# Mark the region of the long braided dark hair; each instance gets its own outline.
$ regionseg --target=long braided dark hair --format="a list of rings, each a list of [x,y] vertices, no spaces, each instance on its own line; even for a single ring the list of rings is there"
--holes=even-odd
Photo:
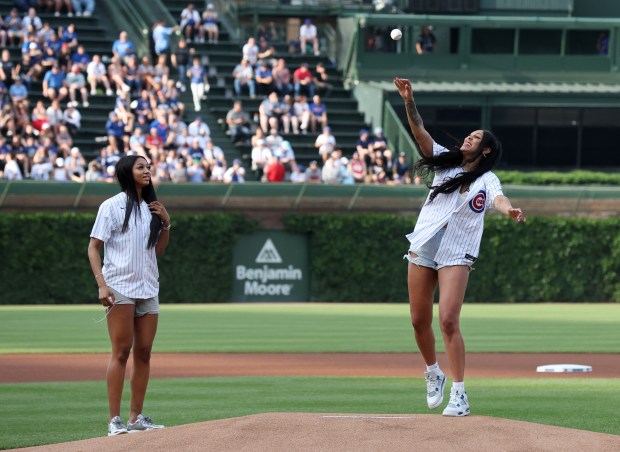
[[[140,215],[139,201],[135,181],[133,175],[133,167],[138,158],[145,159],[142,156],[130,155],[121,158],[115,165],[116,177],[121,187],[122,191],[126,193],[127,197],[125,216],[121,232],[127,232],[129,221],[132,211],[136,213],[135,222]],[[148,241],[147,248],[151,248],[155,246],[158,240],[159,234],[162,224],[161,219],[153,213],[150,224],[150,233]],[[147,204],[157,200],[152,181],[142,189],[142,198]]]
[[[478,177],[491,170],[498,165],[501,160],[502,152],[502,147],[501,143],[490,131],[482,130],[483,136],[477,151],[470,161],[474,161],[482,155],[484,148],[489,148],[491,152],[482,156],[479,163],[475,169],[471,171],[463,171],[454,177],[446,180],[441,185],[433,186],[431,181],[427,183],[427,187],[432,190],[428,202],[432,202],[435,197],[440,194],[446,194],[454,192],[462,185],[474,182]],[[462,166],[465,162],[459,148],[455,147],[454,149],[431,157],[421,155],[421,157],[414,166],[415,171],[423,178],[427,178],[431,172]]]

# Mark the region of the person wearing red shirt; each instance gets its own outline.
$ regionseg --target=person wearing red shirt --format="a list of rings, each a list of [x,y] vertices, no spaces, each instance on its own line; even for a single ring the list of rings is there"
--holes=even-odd
[[[268,163],[265,168],[265,172],[266,178],[268,182],[282,182],[284,179],[286,171],[285,166],[281,163],[279,158],[275,156],[271,156]]]
[[[293,72],[294,90],[295,98],[299,97],[300,91],[302,87],[307,91],[307,94],[311,99],[314,95],[314,89],[313,74],[309,69],[307,63],[302,63],[302,65],[297,69]]]

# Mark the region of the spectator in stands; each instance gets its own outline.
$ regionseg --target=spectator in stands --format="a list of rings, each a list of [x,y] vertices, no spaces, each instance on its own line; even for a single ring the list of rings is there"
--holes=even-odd
[[[283,138],[278,133],[278,129],[271,129],[269,135],[267,135],[265,139],[266,143],[271,149],[274,155],[280,155],[281,150],[280,149],[283,142]]]
[[[59,152],[58,152],[61,156],[66,157],[68,156],[70,150],[73,146],[73,139],[69,131],[68,127],[64,124],[59,126],[58,132],[56,135],[56,142]]]
[[[0,81],[4,82],[5,87],[9,88],[13,83],[15,76],[15,65],[11,59],[11,55],[9,49],[4,49],[1,54],[0,61]]]
[[[14,81],[13,85],[9,89],[9,93],[11,102],[15,105],[22,103],[28,103],[28,90],[22,82],[21,77],[17,77]]]
[[[212,140],[208,136],[204,149],[204,155],[211,167],[213,167],[217,162],[221,162],[226,166],[226,161],[223,150],[218,146],[216,146]]]
[[[291,144],[288,140],[283,140],[280,145],[272,153],[277,156],[288,171],[291,172],[297,165],[295,154]]]
[[[49,44],[53,38],[51,37],[56,36],[56,33],[48,21],[43,23],[43,27],[37,32],[36,36],[39,43],[40,44],[45,47],[49,47]],[[55,53],[57,50],[55,47],[54,49]]]
[[[317,62],[315,70],[313,76],[313,82],[315,89],[321,96],[325,97],[329,97],[333,90],[333,85],[328,82],[329,78],[326,70],[322,62]]]
[[[72,181],[80,183],[84,182],[85,180],[86,162],[80,151],[77,147],[71,148],[69,156],[65,160],[65,166],[67,170],[69,176]]]
[[[169,78],[169,68],[167,62],[167,54],[162,54],[158,56],[156,65],[153,68],[153,80],[152,78],[153,87],[158,90],[162,89],[167,83]]]
[[[407,154],[404,152],[400,152],[399,155],[393,165],[393,179],[396,183],[403,184],[411,184],[411,171],[412,167],[410,162],[407,159]]]
[[[291,82],[291,74],[288,68],[284,59],[280,57],[277,61],[275,66],[272,71],[273,78],[276,90],[277,90],[279,95],[283,96],[287,94],[291,94],[293,91],[293,86]]]
[[[104,86],[106,95],[111,96],[113,93],[109,80],[106,74],[107,71],[104,64],[101,61],[101,57],[98,55],[93,55],[93,59],[87,66],[86,71],[87,75],[87,79],[90,85],[90,94],[95,96],[96,92],[97,86],[100,82]]]
[[[65,78],[65,74],[58,66],[54,66],[51,70],[46,73],[43,80],[43,96],[51,100],[56,100],[62,101],[68,94]]]
[[[266,166],[273,154],[270,147],[266,143],[265,139],[262,138],[257,140],[257,144],[252,148],[251,155],[251,170],[255,173],[256,180],[260,181],[263,180],[265,166]]]
[[[122,65],[120,57],[114,56],[108,66],[108,79],[114,84],[117,95],[124,91],[130,92],[131,88],[124,82],[124,69]]]
[[[304,183],[306,182],[306,178],[305,169],[302,165],[296,165],[293,169],[290,175],[290,182],[293,183]]]
[[[416,41],[416,50],[419,55],[433,52],[436,41],[436,37],[432,32],[432,28],[429,26],[423,26],[422,30]]]
[[[12,46],[16,46],[18,42],[20,42],[23,36],[24,36],[22,24],[22,19],[19,17],[17,8],[12,8],[8,16],[4,20],[4,26],[7,32],[7,36]]]
[[[278,131],[280,126],[280,120],[283,114],[286,113],[286,106],[279,100],[277,92],[273,91],[268,97],[262,101],[259,107],[259,120],[261,128],[265,131],[272,129]]]
[[[283,127],[284,134],[289,134],[291,131],[291,126],[295,120],[297,123],[297,118],[294,109],[294,103],[292,95],[284,95],[282,103],[284,107],[284,112],[281,118],[281,122]]]
[[[187,174],[188,182],[197,183],[201,183],[207,180],[206,171],[204,166],[200,158],[195,158],[191,160],[191,165],[187,169]]]
[[[71,49],[67,43],[62,43],[60,47],[58,54],[58,65],[61,69],[61,70],[65,72],[70,69],[71,59],[72,53]]]
[[[269,43],[265,37],[259,37],[258,52],[257,56],[259,60],[266,60],[270,66],[274,66],[276,62],[276,55],[277,53],[275,48]]]
[[[306,54],[307,50],[307,45],[311,44],[314,50],[314,54],[318,56],[320,54],[319,49],[319,41],[318,34],[316,26],[312,22],[309,18],[304,21],[304,24],[300,27],[299,38],[301,54]]]
[[[295,134],[299,134],[300,128],[303,135],[307,134],[308,127],[310,122],[311,113],[310,108],[305,96],[299,95],[293,105],[293,113],[291,117],[291,122],[294,135]]]
[[[338,177],[339,183],[346,185],[354,184],[355,182],[353,175],[353,173],[350,162],[346,157],[342,157],[340,160],[341,163]]]
[[[320,184],[322,181],[322,172],[316,160],[312,160],[309,165],[305,172],[306,178],[306,182],[309,183]]]
[[[270,93],[274,90],[274,83],[272,71],[265,60],[261,60],[256,71],[255,77],[256,83],[256,90],[257,94],[262,95],[266,95]]]
[[[63,44],[67,44],[70,50],[72,50],[78,46],[78,36],[73,23],[71,23],[65,29],[60,37]],[[70,0],[65,0],[68,1]]]
[[[377,184],[384,184],[389,181],[386,168],[385,161],[381,154],[377,154],[374,159],[374,163],[371,167],[372,172],[371,173],[372,181]]]
[[[226,183],[245,183],[245,169],[242,165],[240,159],[234,159],[231,167],[226,170],[223,177],[223,181]]]
[[[172,27],[166,27],[163,20],[155,23],[153,28],[152,37],[154,44],[154,50],[157,55],[160,55],[169,52],[170,46],[170,36],[177,31],[180,30],[180,27],[176,25]]]
[[[109,114],[109,118],[106,123],[106,129],[109,143],[110,151],[115,152],[120,150],[120,146],[123,142],[123,139],[127,128],[127,124],[123,122],[115,111],[113,111]]]
[[[325,128],[328,124],[327,111],[326,105],[322,101],[319,95],[313,95],[313,101],[310,105],[311,116],[310,117],[311,127],[313,132],[316,132],[317,128],[317,124],[321,124],[321,127]]]
[[[319,155],[322,157],[322,161],[325,162],[331,153],[335,150],[336,146],[336,140],[334,136],[331,132],[331,128],[329,126],[325,126],[322,133],[317,138],[315,142],[315,147],[318,151]]]
[[[136,54],[136,49],[133,43],[128,39],[127,31],[121,31],[117,40],[113,43],[112,50],[113,55],[119,58],[124,61],[126,57],[132,56]]]
[[[53,166],[50,160],[49,154],[46,148],[42,146],[39,146],[36,151],[33,157],[33,163],[31,172],[31,176],[33,180],[49,180],[50,176]]]
[[[608,53],[609,40],[608,33],[603,31],[599,35],[597,39],[596,46],[597,53],[600,55],[607,55]]]
[[[88,163],[87,168],[85,175],[85,182],[99,182],[104,181],[103,170],[101,166],[97,160],[93,160]]]
[[[22,26],[25,34],[31,32],[37,34],[39,30],[44,26],[41,20],[37,15],[36,9],[33,7],[29,8],[27,13],[22,20]]]
[[[180,92],[185,92],[186,88],[187,73],[190,60],[190,51],[187,47],[187,44],[185,40],[181,39],[178,43],[176,51],[171,55],[171,62],[173,66],[177,69],[177,77],[178,77],[176,86],[182,91]]]
[[[180,18],[180,28],[188,43],[193,41],[191,40],[196,40],[196,37],[200,37],[199,31],[201,27],[201,19],[200,14],[195,8],[194,3],[188,3],[186,7],[182,10]]]
[[[242,102],[238,100],[234,102],[233,107],[227,114],[226,121],[232,142],[236,145],[245,144],[251,136],[251,125],[250,116],[243,109]]]
[[[311,72],[308,68],[308,63],[304,62],[299,68],[294,71],[293,76],[294,89],[295,97],[299,97],[302,87],[310,99],[314,96],[314,89],[313,76]]]
[[[266,137],[266,135],[263,130],[259,127],[257,127],[254,134],[251,138],[251,143],[252,147],[253,147],[257,146],[258,140],[267,138]]]
[[[352,155],[349,165],[351,169],[353,179],[355,183],[365,183],[367,178],[368,172],[366,165],[364,161],[360,156],[359,152],[355,151]]]
[[[31,122],[36,131],[41,131],[50,125],[47,122],[47,116],[46,109],[42,100],[38,100],[35,106],[32,111],[31,118]]]
[[[142,88],[140,79],[138,71],[137,59],[135,55],[126,58],[126,62],[122,69],[122,75],[124,83],[130,88],[130,93],[139,93]]]
[[[250,37],[247,42],[242,49],[242,59],[248,61],[252,68],[256,67],[258,60],[258,52],[259,50],[254,37]]]
[[[74,12],[79,17],[83,15],[85,17],[89,17],[93,14],[95,7],[95,0],[71,0]]]
[[[335,149],[327,158],[324,162],[322,170],[322,179],[324,183],[333,184],[339,182],[340,167],[341,163],[340,161],[340,157]]]
[[[69,73],[66,78],[66,84],[68,88],[69,94],[70,99],[73,106],[77,106],[76,96],[76,92],[79,91],[81,95],[82,103],[83,107],[89,107],[88,95],[88,91],[86,87],[86,79],[81,71],[79,65],[74,65]]]
[[[286,169],[284,165],[280,160],[280,158],[271,154],[265,167],[265,179],[267,182],[276,183],[283,182],[286,174]]]
[[[75,136],[81,127],[81,114],[77,109],[74,104],[68,104],[67,107],[63,113],[63,121],[71,135]]]
[[[240,97],[242,93],[242,88],[246,86],[248,87],[250,96],[253,100],[256,96],[256,89],[253,70],[248,60],[247,59],[243,59],[240,64],[237,65],[233,71],[232,76],[233,74],[234,79],[233,83],[236,96]]]
[[[207,123],[203,121],[201,116],[196,116],[194,120],[188,124],[188,132],[191,137],[196,137],[203,133],[208,136],[210,136],[210,129]]]
[[[53,66],[58,66],[58,59],[54,50],[50,47],[46,47],[42,56],[40,64],[41,66],[41,70],[45,72],[49,71]],[[39,77],[34,77],[37,78]]]
[[[23,178],[22,172],[19,166],[15,152],[11,151],[10,153],[6,154],[6,160],[3,172],[3,178],[7,180],[22,180]]]
[[[198,113],[201,109],[201,101],[206,99],[206,94],[211,89],[207,77],[207,70],[201,65],[199,57],[194,57],[192,65],[189,69],[187,74],[190,79],[190,84],[194,106],[194,110]]]
[[[170,178],[173,183],[183,183],[188,181],[187,172],[184,159],[180,158],[173,162],[173,168],[170,172]]]
[[[88,64],[91,60],[90,55],[86,51],[83,46],[77,46],[77,48],[71,57],[71,67],[78,66],[81,71],[85,71]]]
[[[63,5],[68,17],[72,17],[73,15],[73,7],[71,1],[72,0],[53,0],[54,4],[54,10],[55,8],[54,16],[59,17],[61,14],[61,10],[63,9]]]
[[[205,42],[205,34],[208,34],[208,43],[217,43],[219,39],[219,34],[218,15],[213,4],[209,3],[203,13],[202,18],[202,26],[199,30],[201,38],[201,42]]]

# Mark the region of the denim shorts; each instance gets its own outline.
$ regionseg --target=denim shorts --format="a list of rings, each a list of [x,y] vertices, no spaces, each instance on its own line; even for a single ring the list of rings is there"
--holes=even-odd
[[[135,305],[134,317],[141,317],[147,314],[160,314],[158,295],[152,298],[144,299],[132,299],[125,296],[121,294],[114,289],[110,288],[115,297],[115,305]]]
[[[407,259],[410,263],[438,270],[447,265],[441,265],[434,260],[435,255],[436,255],[446,230],[444,226],[430,239],[419,248],[415,250],[410,248],[407,254],[403,255],[403,259]],[[415,253],[416,257],[411,256]]]

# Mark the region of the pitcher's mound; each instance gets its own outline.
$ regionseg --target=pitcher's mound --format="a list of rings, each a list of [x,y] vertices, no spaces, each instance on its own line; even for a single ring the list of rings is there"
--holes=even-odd
[[[439,415],[395,415],[283,413],[262,414],[170,427],[162,430],[91,439],[21,450],[70,451],[103,450],[107,452],[119,451],[206,451],[332,451],[395,451],[418,450],[443,452],[447,450],[470,451],[508,451],[521,450],[554,451],[581,450],[620,451],[620,436],[482,416],[472,416],[461,418],[450,418]]]

